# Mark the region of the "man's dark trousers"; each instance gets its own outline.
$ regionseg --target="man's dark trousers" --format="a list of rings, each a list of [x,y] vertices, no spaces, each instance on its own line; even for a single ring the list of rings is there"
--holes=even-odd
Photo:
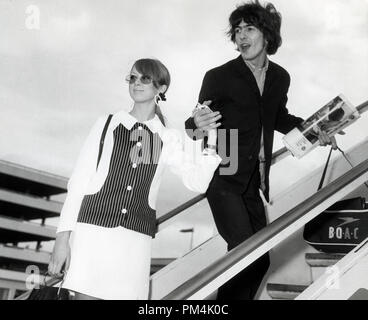
[[[227,243],[229,251],[237,246],[267,225],[264,205],[259,193],[260,180],[259,167],[257,164],[248,185],[244,193],[235,193],[222,188],[217,188],[212,183],[207,191],[207,198],[219,233]],[[261,257],[221,287],[219,288],[218,293],[217,300],[252,300],[256,294],[264,276],[268,269],[270,264],[269,254],[267,253]]]

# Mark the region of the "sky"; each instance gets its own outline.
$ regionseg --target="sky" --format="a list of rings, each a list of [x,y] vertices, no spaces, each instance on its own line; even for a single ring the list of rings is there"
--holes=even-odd
[[[163,103],[162,110],[174,127],[181,129],[195,104],[205,72],[238,56],[234,46],[226,36],[228,16],[241,1],[223,0],[154,0],[104,0],[0,0],[0,104],[1,108],[0,127],[0,159],[13,162],[66,177],[70,176],[82,144],[93,124],[100,115],[130,109],[132,105],[124,79],[135,60],[145,57],[158,58],[169,68],[172,78],[172,84],[167,94],[167,102]],[[273,0],[274,4],[283,16],[282,36],[283,45],[271,60],[283,66],[291,74],[288,108],[291,113],[306,118],[341,92],[356,106],[368,99],[368,0]],[[216,231],[207,204],[203,202],[191,209],[177,222],[158,235],[153,245],[153,255],[171,257],[184,254],[189,248],[191,234],[179,232],[184,228],[194,228],[193,241],[195,247]],[[328,149],[319,148],[300,160],[290,157],[274,167],[271,173],[271,195],[280,192],[306,174],[322,165],[327,155]],[[164,177],[158,201],[158,216],[196,195],[183,187],[179,179],[167,172]],[[367,137],[367,116],[363,116],[358,122],[346,130],[346,135],[337,138],[341,148],[346,149]],[[275,151],[283,146],[280,133],[275,135]]]

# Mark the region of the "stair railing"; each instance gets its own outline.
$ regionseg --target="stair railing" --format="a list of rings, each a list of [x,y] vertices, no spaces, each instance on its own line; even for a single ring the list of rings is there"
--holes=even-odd
[[[229,280],[264,254],[304,226],[308,222],[317,216],[334,203],[357,188],[368,180],[368,160],[366,160],[319,191],[260,231],[226,254],[211,265],[181,285],[163,298],[165,300],[200,299],[204,299]]]

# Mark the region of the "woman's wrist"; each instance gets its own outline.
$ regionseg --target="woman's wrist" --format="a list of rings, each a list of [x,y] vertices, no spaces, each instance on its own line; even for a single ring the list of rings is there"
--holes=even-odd
[[[216,145],[208,144],[207,143],[207,148],[213,150],[217,151],[215,150],[217,150],[217,146]]]
[[[217,154],[215,150],[206,148],[206,149],[203,150],[203,155],[207,156],[209,155],[213,156],[211,155],[215,155]]]
[[[203,151],[204,155],[216,155],[217,153],[217,146],[215,145],[207,144],[205,149]]]
[[[212,129],[208,131],[208,137],[207,144],[210,145],[216,145],[217,141],[217,131],[216,129]]]

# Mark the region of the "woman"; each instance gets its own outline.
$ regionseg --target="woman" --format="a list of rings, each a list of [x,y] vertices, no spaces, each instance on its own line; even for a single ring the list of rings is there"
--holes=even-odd
[[[93,127],[79,156],[76,166],[68,184],[68,194],[61,213],[55,244],[48,270],[51,275],[59,275],[64,265],[66,272],[63,287],[75,292],[76,299],[148,299],[149,285],[151,240],[156,230],[156,218],[155,205],[163,167],[168,166],[181,177],[186,187],[193,191],[204,193],[221,159],[213,149],[207,149],[193,161],[183,152],[181,136],[176,130],[167,128],[158,104],[158,100],[165,100],[165,94],[170,84],[170,76],[168,70],[160,61],[151,59],[142,59],[136,61],[127,80],[129,84],[129,93],[135,104],[130,112],[121,111],[113,115],[109,123],[108,116],[101,117]],[[101,155],[100,143],[104,128],[107,127]],[[214,128],[210,134],[212,139],[216,139],[216,133]]]

